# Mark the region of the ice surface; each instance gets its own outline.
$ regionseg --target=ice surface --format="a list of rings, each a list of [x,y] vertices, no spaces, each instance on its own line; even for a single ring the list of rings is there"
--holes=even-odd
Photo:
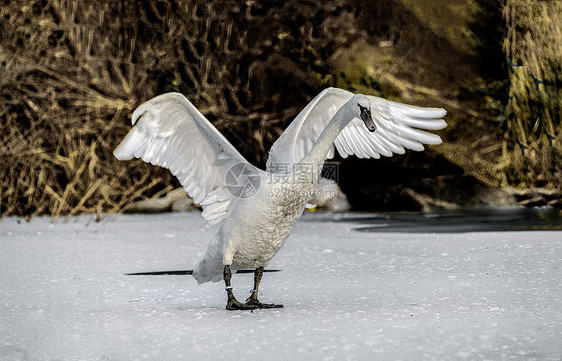
[[[285,304],[285,309],[229,312],[224,309],[226,301],[223,283],[197,285],[192,276],[125,276],[129,272],[192,269],[203,254],[213,233],[198,212],[152,215],[129,215],[100,223],[90,222],[87,217],[74,218],[68,223],[49,224],[49,218],[37,218],[29,224],[10,217],[0,222],[0,360],[299,360],[561,360],[562,350],[561,270],[562,260],[562,231],[496,231],[488,229],[472,232],[454,232],[455,227],[431,233],[431,229],[402,226],[404,231],[396,230],[396,221],[377,215],[306,214],[269,267],[283,271],[265,274],[260,289],[260,300]],[[252,274],[233,275],[234,290],[241,301],[250,294]],[[430,218],[419,216],[416,221],[421,225]]]

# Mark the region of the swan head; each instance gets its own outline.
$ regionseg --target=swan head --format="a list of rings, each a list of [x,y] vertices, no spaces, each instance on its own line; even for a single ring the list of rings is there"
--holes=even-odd
[[[355,111],[357,117],[362,120],[367,128],[370,132],[374,132],[376,130],[376,126],[373,120],[371,110],[371,102],[366,96],[362,95],[355,95],[352,99],[353,103],[351,104],[354,108],[354,113]]]

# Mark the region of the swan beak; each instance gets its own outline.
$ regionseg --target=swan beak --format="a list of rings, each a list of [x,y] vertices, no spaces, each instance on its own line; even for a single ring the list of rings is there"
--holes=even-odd
[[[372,118],[370,109],[364,108],[361,112],[361,118],[367,128],[370,132],[374,132],[376,130],[376,126]]]

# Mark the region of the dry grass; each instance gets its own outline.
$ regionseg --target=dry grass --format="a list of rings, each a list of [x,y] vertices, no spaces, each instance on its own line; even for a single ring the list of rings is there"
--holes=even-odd
[[[110,1],[86,3],[60,0],[49,2],[26,2],[12,3],[2,8],[3,29],[2,56],[2,99],[0,111],[2,115],[2,140],[0,155],[3,168],[1,188],[1,215],[26,215],[29,219],[39,214],[50,214],[54,220],[63,215],[69,217],[75,214],[90,213],[101,219],[104,214],[121,211],[132,200],[157,195],[160,191],[171,188],[172,178],[167,172],[153,170],[141,162],[117,162],[112,155],[112,150],[128,130],[127,121],[129,114],[140,99],[147,97],[156,88],[149,72],[158,60],[152,52],[135,52],[135,31],[125,23],[115,25],[114,10],[126,12],[126,9],[112,9]],[[134,53],[143,59],[131,59]]]
[[[96,220],[114,212],[121,212],[132,201],[158,196],[179,185],[169,172],[138,161],[118,162],[111,153],[129,129],[130,112],[142,102],[168,90],[184,93],[250,161],[263,166],[270,146],[291,119],[327,83],[424,105],[442,105],[450,110],[449,127],[444,133],[451,146],[443,149],[450,159],[484,178],[494,178],[494,174],[481,174],[483,167],[490,168],[500,151],[493,137],[479,137],[490,128],[475,124],[483,114],[458,98],[459,86],[474,86],[475,67],[466,61],[467,53],[446,40],[461,41],[460,28],[453,18],[447,26],[450,36],[442,37],[424,24],[438,15],[447,20],[454,8],[438,6],[431,7],[431,19],[420,20],[403,5],[409,1],[379,0],[369,4],[359,1],[308,2],[277,0],[262,2],[171,0],[88,0],[22,0],[5,2],[0,9],[2,43],[0,49],[1,74],[0,85],[0,218],[15,214],[29,218],[45,213],[56,219],[82,213],[96,214]],[[509,183],[560,185],[560,95],[553,96],[551,82],[560,87],[559,41],[552,41],[552,35],[526,36],[518,33],[509,37],[515,41],[510,59],[523,65],[512,72],[513,100],[509,109],[513,122],[503,147],[506,155],[500,167]],[[374,59],[368,51],[365,65],[357,72],[348,66],[337,66],[350,45],[359,44],[358,38],[375,45]],[[539,6],[531,18],[512,16],[514,24],[535,34],[540,30],[561,31]],[[487,141],[475,142],[478,148],[456,146],[461,140],[454,137],[468,132]],[[524,72],[533,74],[544,82],[533,91]],[[540,118],[520,116],[527,107]],[[521,152],[512,139],[526,146]],[[477,152],[482,162],[470,161]],[[380,41],[393,46],[377,48]],[[525,106],[525,96],[532,100]]]
[[[118,207],[115,195],[121,188],[107,183],[107,179],[97,177],[100,168],[108,167],[103,160],[107,158],[108,129],[115,125],[122,112],[132,108],[128,98],[112,98],[88,86],[89,78],[101,79],[100,69],[86,68],[90,53],[88,47],[95,46],[93,37],[75,30],[72,23],[75,17],[88,15],[77,14],[70,3],[54,2],[50,14],[43,12],[39,3],[20,4],[2,8],[2,20],[11,23],[13,32],[3,29],[2,58],[2,142],[0,153],[4,170],[2,174],[2,215],[16,214],[32,216],[42,213],[51,213],[54,219],[61,215],[87,211],[100,214],[104,207]],[[68,55],[70,46],[76,53],[74,57]],[[93,7],[89,16],[96,14]]]
[[[169,172],[157,169],[140,161],[118,162],[112,155],[112,151],[129,129],[130,112],[142,102],[165,91],[179,91],[187,95],[251,161],[264,162],[269,147],[282,129],[282,123],[295,114],[310,94],[321,88],[321,84],[306,68],[317,60],[316,70],[326,69],[323,64],[332,48],[345,43],[349,35],[330,24],[347,15],[341,4],[287,4],[282,1],[272,1],[266,5],[228,1],[213,4],[197,1],[116,1],[28,0],[6,2],[0,10],[2,41],[0,58],[2,67],[0,107],[1,216],[50,214],[54,220],[82,213],[96,214],[99,220],[109,213],[122,211],[131,201],[160,195],[178,185]],[[311,25],[296,24],[300,19],[323,11],[333,14],[317,21],[319,32],[313,35]],[[272,83],[295,89],[289,97],[281,98]],[[326,38],[340,39],[329,43]]]
[[[506,112],[508,129],[503,144],[504,157],[499,167],[507,184],[523,188],[536,186],[551,189],[560,189],[562,182],[562,125],[561,121],[562,101],[562,1],[507,0],[503,15],[507,21],[508,33],[504,43],[504,49],[510,63],[510,97]]]

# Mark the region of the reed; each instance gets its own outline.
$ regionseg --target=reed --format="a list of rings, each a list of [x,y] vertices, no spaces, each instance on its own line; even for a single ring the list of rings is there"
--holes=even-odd
[[[561,122],[562,104],[562,22],[562,1],[507,0],[504,9],[504,16],[507,26],[507,34],[503,45],[510,69],[509,76],[510,85],[509,100],[506,110],[507,128],[502,144],[503,156],[498,168],[506,184],[520,188],[542,187],[549,189],[560,189],[562,182],[562,126]]]
[[[322,68],[333,48],[346,43],[350,35],[330,22],[345,21],[347,12],[342,4],[288,4],[283,1],[262,3],[230,1],[213,3],[199,1],[101,0],[84,1],[64,0],[8,1],[0,9],[2,42],[0,50],[1,72],[0,125],[0,218],[9,215],[25,216],[30,219],[39,214],[50,214],[53,219],[86,213],[93,214],[100,219],[113,212],[122,212],[131,201],[160,196],[164,192],[179,185],[169,172],[138,161],[118,162],[111,153],[130,128],[130,115],[136,106],[154,96],[167,91],[182,91],[233,142],[250,161],[264,163],[267,150],[283,129],[283,123],[295,115],[311,93],[321,88],[321,82],[309,73],[308,65],[317,62],[316,69]],[[319,30],[313,34],[311,25],[302,25],[302,19],[322,12],[330,15],[316,21]],[[277,83],[297,89],[284,98],[278,97]]]

